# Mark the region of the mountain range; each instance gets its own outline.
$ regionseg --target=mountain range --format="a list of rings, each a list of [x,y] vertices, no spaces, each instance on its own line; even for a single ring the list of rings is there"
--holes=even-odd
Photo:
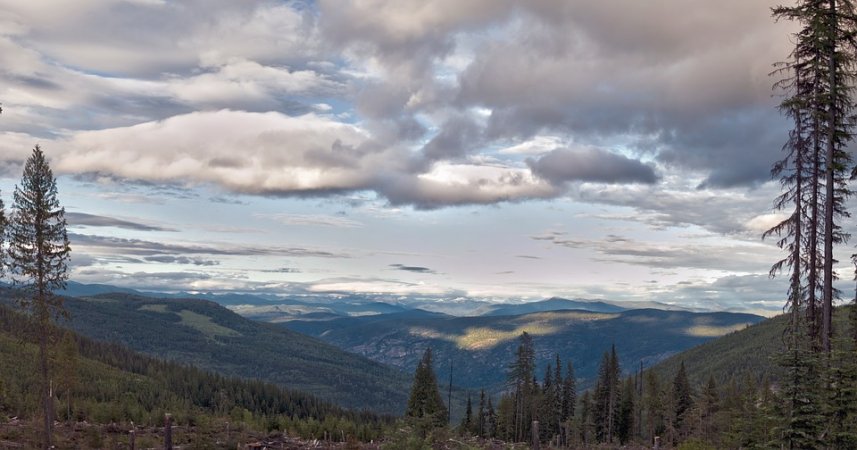
[[[702,313],[640,309],[606,313],[577,310],[557,310],[514,315],[493,315],[470,317],[456,317],[427,311],[415,310],[398,313],[327,320],[292,320],[281,323],[284,327],[322,339],[340,348],[410,372],[415,368],[422,353],[428,347],[433,348],[439,379],[448,380],[451,364],[453,383],[467,389],[486,388],[494,392],[503,391],[508,367],[511,363],[522,331],[533,335],[539,377],[557,353],[563,362],[572,361],[580,386],[587,387],[594,381],[602,354],[615,345],[623,367],[651,366],[673,355],[713,339],[745,328],[763,320],[760,316],[732,313]]]

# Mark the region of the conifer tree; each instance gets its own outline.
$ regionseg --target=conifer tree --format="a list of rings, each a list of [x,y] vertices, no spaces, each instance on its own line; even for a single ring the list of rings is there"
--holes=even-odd
[[[515,414],[514,425],[514,432],[515,440],[519,442],[529,437],[530,422],[533,410],[533,399],[536,392],[535,373],[535,353],[532,338],[527,332],[522,332],[516,353],[516,357],[509,369],[508,381],[514,395]]]
[[[597,439],[602,442],[612,443],[615,436],[618,413],[618,409],[620,382],[620,369],[614,344],[609,353],[605,352],[602,359],[595,391],[595,419]]]
[[[654,437],[663,435],[665,429],[664,418],[665,405],[661,393],[661,382],[654,371],[650,370],[645,372],[645,385],[643,400],[646,413],[647,437],[648,442],[653,442]]]
[[[576,382],[573,365],[571,361],[568,360],[566,374],[563,383],[562,414],[562,420],[566,421],[575,416],[575,408],[577,400]]]
[[[476,432],[479,437],[485,437],[486,410],[485,409],[486,406],[485,401],[485,393],[484,389],[481,389],[480,394],[480,398],[478,410],[478,421],[476,425]]]
[[[555,354],[554,389],[551,408],[553,420],[555,421],[554,426],[557,433],[562,433],[562,425],[565,420],[563,416],[564,383],[562,376],[562,366],[559,354]]]
[[[617,424],[617,436],[622,444],[626,444],[631,440],[635,426],[635,405],[637,401],[635,384],[633,378],[628,377],[625,381],[620,400]]]
[[[431,348],[427,348],[415,371],[414,380],[406,412],[407,417],[418,419],[426,418],[432,426],[441,427],[446,423],[447,415],[447,409],[442,400],[433,366],[432,353]]]
[[[21,182],[14,190],[12,211],[7,229],[9,271],[14,285],[20,294],[19,304],[31,313],[39,325],[39,354],[41,377],[41,396],[44,407],[44,441],[46,449],[52,445],[53,404],[50,386],[49,347],[53,338],[49,335],[53,318],[65,313],[62,298],[53,292],[64,288],[67,280],[67,268],[70,251],[63,208],[59,204],[56,180],[40,147],[36,146],[26,162]]]
[[[704,439],[711,440],[714,428],[714,416],[717,412],[719,407],[719,395],[717,385],[713,376],[710,375],[702,394],[700,397],[700,404],[701,430]]]
[[[493,438],[497,437],[498,417],[493,405],[491,397],[489,395],[488,400],[486,423],[485,435]]]
[[[473,417],[471,397],[470,393],[468,391],[466,403],[465,415],[461,422],[460,429],[462,433],[468,433],[472,432],[473,428]]]
[[[683,360],[673,382],[673,391],[675,426],[676,430],[681,434],[685,431],[686,420],[691,408],[693,404],[692,391],[687,375],[686,369]]]

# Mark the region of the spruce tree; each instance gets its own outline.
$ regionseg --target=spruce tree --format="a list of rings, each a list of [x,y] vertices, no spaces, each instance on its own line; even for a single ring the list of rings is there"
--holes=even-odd
[[[605,352],[602,358],[594,396],[596,435],[600,442],[612,443],[615,436],[618,407],[620,383],[620,369],[614,344],[609,353]]]
[[[444,404],[438,388],[436,376],[434,371],[431,348],[427,348],[416,369],[406,412],[406,416],[415,419],[427,419],[428,423],[435,427],[441,427],[446,424],[447,416],[447,409]]]
[[[577,400],[576,382],[573,365],[571,361],[568,360],[566,374],[563,383],[562,414],[562,420],[566,421],[575,416],[575,408]]]
[[[495,411],[491,397],[489,395],[488,400],[486,423],[486,428],[485,435],[492,438],[497,438],[498,419],[498,415]]]
[[[681,434],[685,431],[686,420],[691,408],[693,404],[692,392],[683,360],[673,382],[673,390],[675,425],[676,430]]]
[[[50,334],[51,324],[56,317],[65,313],[62,297],[55,295],[54,291],[65,288],[70,248],[67,235],[64,211],[59,202],[56,181],[41,148],[37,145],[26,162],[20,185],[16,185],[13,196],[12,212],[6,230],[8,243],[9,271],[14,286],[20,294],[18,301],[20,305],[31,313],[39,326],[39,356],[41,376],[41,399],[44,411],[44,441],[46,449],[52,446],[53,403],[50,385],[49,349],[52,338]]]
[[[635,425],[635,406],[637,401],[636,396],[636,388],[633,378],[628,377],[625,382],[620,398],[617,425],[617,436],[623,445],[629,442],[632,438]]]
[[[552,413],[552,417],[555,422],[554,426],[557,432],[561,434],[563,430],[563,426],[562,425],[565,420],[563,416],[564,386],[564,381],[562,377],[562,366],[559,354],[555,354],[555,361],[554,384],[554,390],[552,400],[553,404],[551,405]]]
[[[460,432],[463,434],[471,433],[473,429],[473,417],[471,397],[470,393],[468,392],[467,396],[465,414],[460,426]]]
[[[485,431],[486,413],[485,406],[486,408],[485,399],[485,393],[484,389],[481,389],[480,394],[480,398],[478,410],[478,421],[476,425],[476,432],[479,437],[485,437]]]
[[[530,423],[534,407],[533,400],[537,387],[535,381],[535,353],[532,338],[527,332],[522,332],[516,353],[516,357],[509,369],[508,379],[509,387],[513,391],[515,408],[514,432],[515,440],[519,442],[529,437]]]

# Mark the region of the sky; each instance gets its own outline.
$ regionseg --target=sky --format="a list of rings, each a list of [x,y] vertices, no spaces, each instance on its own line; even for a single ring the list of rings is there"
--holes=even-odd
[[[780,186],[769,175],[790,127],[778,110],[773,63],[787,59],[795,24],[772,21],[770,9],[777,1],[639,0],[319,0],[315,1],[139,0],[0,1],[0,195],[8,205],[23,162],[37,143],[45,152],[57,177],[73,249],[71,280],[157,290],[244,291],[292,294],[360,293],[449,300],[459,298],[524,301],[556,296],[615,301],[657,301],[701,309],[776,312],[784,305],[785,283],[768,277],[769,266],[784,254],[760,234],[784,216],[770,208]],[[851,271],[844,262],[840,270],[849,280]]]

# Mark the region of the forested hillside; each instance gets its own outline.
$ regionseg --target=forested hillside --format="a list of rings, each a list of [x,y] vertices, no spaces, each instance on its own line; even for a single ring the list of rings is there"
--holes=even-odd
[[[787,315],[780,315],[757,324],[710,341],[673,356],[651,368],[660,375],[669,378],[675,375],[682,363],[686,366],[688,377],[691,383],[696,386],[702,386],[712,376],[717,383],[724,384],[733,379],[742,379],[748,376],[758,381],[766,377],[776,385],[782,377],[785,369],[776,360],[782,357],[782,352],[785,348],[784,335],[788,322]],[[848,339],[849,330],[848,317],[854,305],[848,305],[835,308],[833,318],[836,337],[833,341],[838,349],[844,351],[850,349],[851,344]]]
[[[316,339],[275,326],[246,319],[210,301],[194,300],[155,299],[125,294],[106,294],[87,298],[66,298],[65,305],[70,315],[69,326],[84,335],[97,340],[122,344],[134,350],[227,375],[262,380],[318,396],[345,407],[389,413],[401,413],[404,408],[409,376],[396,370],[339,349]]]
[[[221,432],[226,429],[225,423],[231,421],[235,431],[245,426],[257,430],[281,429],[310,438],[341,432],[366,440],[379,436],[382,426],[389,420],[371,413],[348,411],[311,395],[262,382],[238,379],[210,373],[191,366],[177,364],[141,355],[118,345],[98,342],[60,329],[53,329],[60,342],[52,358],[58,368],[54,381],[57,401],[57,420],[103,424],[132,422],[140,426],[160,426],[165,412],[171,413],[178,425],[200,427],[198,439],[206,439],[205,430]],[[36,371],[36,335],[33,321],[4,306],[0,306],[0,417],[32,417],[39,414],[37,380],[30,375]],[[0,440],[14,439],[36,445],[35,436],[0,435]],[[0,432],[15,433],[4,428]]]

